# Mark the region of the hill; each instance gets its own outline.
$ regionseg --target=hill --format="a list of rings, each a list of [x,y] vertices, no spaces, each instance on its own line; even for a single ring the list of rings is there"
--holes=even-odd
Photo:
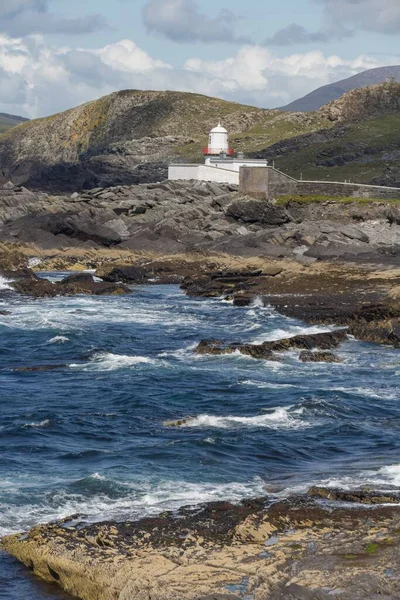
[[[232,146],[251,155],[275,160],[278,167],[296,177],[315,179],[346,180],[394,184],[399,179],[397,165],[400,152],[400,84],[387,83],[351,91],[313,113],[291,113],[257,108],[194,94],[175,92],[121,91],[53,116],[23,123],[0,136],[0,185],[8,180],[33,188],[56,192],[65,192],[101,187],[160,181],[166,178],[168,161],[198,161],[202,159],[201,149],[206,145],[209,130],[220,118],[229,131]]]
[[[260,152],[255,152],[254,156],[274,160],[278,168],[298,178],[337,181],[347,180],[384,185],[400,186],[400,172],[398,168],[400,153],[400,83],[386,83],[349,92],[319,110],[318,114],[333,123],[333,127],[309,134],[297,136],[272,145]]]
[[[143,182],[166,177],[166,162],[173,160],[200,160],[202,147],[206,146],[209,130],[221,119],[231,133],[231,142],[237,150],[256,151],[276,142],[302,133],[314,131],[330,125],[326,117],[318,114],[308,115],[285,113],[274,110],[265,110],[195,94],[130,90],[118,92],[59,114],[25,123],[0,136],[0,163],[3,181],[11,179],[16,183],[54,191]]]
[[[13,127],[14,127],[29,120],[25,118],[13,115],[10,115],[6,113],[0,113],[0,133],[2,133]]]
[[[383,83],[389,78],[394,78],[395,82],[400,82],[400,66],[390,66],[371,69],[363,72],[351,77],[319,88],[299,99],[279,109],[281,110],[295,112],[309,112],[317,110],[327,103],[337,99],[345,93],[354,89],[373,85]]]

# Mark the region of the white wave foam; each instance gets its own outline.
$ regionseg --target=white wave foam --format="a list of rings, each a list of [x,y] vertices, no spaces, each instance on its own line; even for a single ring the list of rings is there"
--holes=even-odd
[[[242,385],[245,385],[252,386],[256,387],[260,389],[281,389],[294,388],[299,387],[292,384],[285,384],[269,382],[263,382],[250,380],[246,380],[239,383]]]
[[[287,407],[278,407],[267,413],[252,417],[226,416],[216,416],[204,414],[186,421],[185,427],[215,428],[226,429],[242,427],[255,428],[286,429],[301,429],[313,426],[310,422],[305,421],[299,418],[304,412],[304,408],[295,409],[292,405]]]
[[[43,259],[42,259],[38,257],[31,257],[28,262],[28,266],[29,268],[33,268],[39,265],[43,262]]]
[[[51,425],[51,421],[48,419],[46,419],[40,422],[36,422],[28,423],[23,426],[25,428],[45,428]]]
[[[7,279],[1,276],[0,277],[0,290],[11,290],[12,288],[9,284],[12,280]]]
[[[83,370],[100,371],[111,371],[134,367],[141,364],[150,364],[152,365],[157,363],[157,361],[148,357],[139,356],[119,355],[111,353],[99,352],[93,356],[89,363],[79,364],[70,364],[70,368],[79,368]]]
[[[393,485],[398,486],[400,486],[400,464],[398,465],[394,465],[388,466],[381,468],[378,474],[388,481]]]
[[[365,387],[337,387],[331,388],[326,391],[341,392],[353,395],[359,395],[374,399],[395,399],[399,398],[400,394],[397,392],[391,392],[384,390],[376,390],[371,388]]]
[[[58,520],[74,514],[84,515],[88,522],[107,520],[128,520],[154,515],[166,510],[175,510],[183,506],[194,505],[221,500],[235,502],[265,494],[264,482],[258,477],[247,483],[234,482],[228,483],[194,483],[182,481],[168,481],[155,483],[151,481],[146,481],[131,483],[111,481],[97,473],[95,473],[85,480],[115,484],[127,493],[117,499],[111,498],[105,493],[97,493],[90,498],[79,493],[72,493],[64,490],[54,494],[49,498],[44,497],[36,504],[22,506],[6,503],[0,517],[0,537],[25,530],[37,524]],[[9,491],[15,494],[15,489]]]
[[[56,336],[52,338],[47,342],[50,344],[65,343],[69,341],[69,338],[65,336]]]
[[[305,327],[292,325],[285,329],[278,328],[271,331],[263,334],[254,339],[249,343],[255,344],[259,344],[268,341],[280,341],[278,340],[294,337],[300,335],[309,335],[328,332],[333,330],[329,327],[317,326]]]

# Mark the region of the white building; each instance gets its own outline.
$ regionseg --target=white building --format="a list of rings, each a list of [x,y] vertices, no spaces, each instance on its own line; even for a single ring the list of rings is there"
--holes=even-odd
[[[227,131],[219,122],[218,126],[210,131],[208,147],[203,149],[205,157],[205,162],[201,164],[194,164],[174,163],[169,165],[169,169],[168,176],[169,180],[200,180],[221,183],[230,183],[239,185],[239,176],[240,168],[244,166],[249,167],[268,167],[268,161],[264,160],[250,159],[246,159],[241,152],[234,158],[234,150],[229,148],[229,140]]]

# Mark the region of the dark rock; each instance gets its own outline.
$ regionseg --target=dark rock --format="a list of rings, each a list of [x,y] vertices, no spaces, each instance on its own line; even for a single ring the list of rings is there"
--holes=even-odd
[[[12,314],[11,311],[4,310],[0,310],[0,315],[3,316],[8,316]]]
[[[202,340],[194,351],[197,354],[209,354],[213,355],[232,354],[236,352],[259,359],[272,360],[280,360],[275,353],[286,351],[292,349],[305,349],[310,350],[314,348],[318,348],[324,350],[336,347],[347,338],[347,330],[340,330],[338,331],[316,334],[297,336],[275,341],[270,341],[259,344],[242,344],[238,343],[226,344],[219,340]],[[334,362],[330,360],[326,362]]]
[[[121,281],[127,283],[144,283],[148,278],[148,272],[144,268],[136,266],[121,266],[119,267],[114,267],[109,271],[104,274],[100,275],[103,280],[109,282],[116,282]]]
[[[66,277],[60,282],[62,285],[75,284],[83,284],[94,283],[94,281],[93,276],[89,273],[80,273],[76,274],[70,275]]]
[[[258,223],[266,225],[281,225],[290,221],[290,216],[284,208],[275,205],[268,201],[264,201],[251,199],[249,200],[238,200],[234,202],[227,207],[226,214],[227,216],[239,221],[247,223]]]
[[[68,367],[70,365],[66,364],[59,364],[53,365],[49,364],[51,365],[42,365],[27,367],[17,367],[12,369],[13,371],[18,372],[40,372],[56,370]]]
[[[41,279],[34,280],[28,279],[21,279],[10,284],[11,287],[20,294],[32,296],[37,298],[46,297],[55,297],[60,294],[59,286],[47,280]]]
[[[39,279],[35,280],[29,279],[21,279],[10,284],[13,289],[21,294],[28,295],[38,298],[45,297],[68,296],[81,294],[98,295],[116,295],[130,293],[130,289],[121,284],[117,284],[101,282],[95,282],[92,276],[88,274],[81,274],[65,278],[62,282],[57,283],[53,283],[45,279]]]
[[[340,358],[333,354],[329,352],[320,352],[304,351],[300,354],[299,359],[300,361],[305,363],[310,362],[314,362],[339,363],[343,361]]]
[[[396,490],[390,491],[386,490],[381,492],[371,489],[346,490],[334,488],[330,488],[314,486],[308,490],[307,495],[313,498],[344,502],[348,502],[364,504],[399,504],[400,500],[400,490]]]

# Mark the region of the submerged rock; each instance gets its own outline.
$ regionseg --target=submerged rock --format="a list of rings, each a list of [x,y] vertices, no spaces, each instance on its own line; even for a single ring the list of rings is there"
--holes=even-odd
[[[328,352],[320,352],[304,351],[300,354],[299,359],[300,361],[305,363],[310,362],[319,362],[334,363],[338,363],[342,362],[342,359],[332,353]]]
[[[70,365],[67,364],[50,364],[46,365],[41,365],[26,367],[16,367],[12,368],[13,371],[18,372],[40,372],[51,371],[66,368]]]

